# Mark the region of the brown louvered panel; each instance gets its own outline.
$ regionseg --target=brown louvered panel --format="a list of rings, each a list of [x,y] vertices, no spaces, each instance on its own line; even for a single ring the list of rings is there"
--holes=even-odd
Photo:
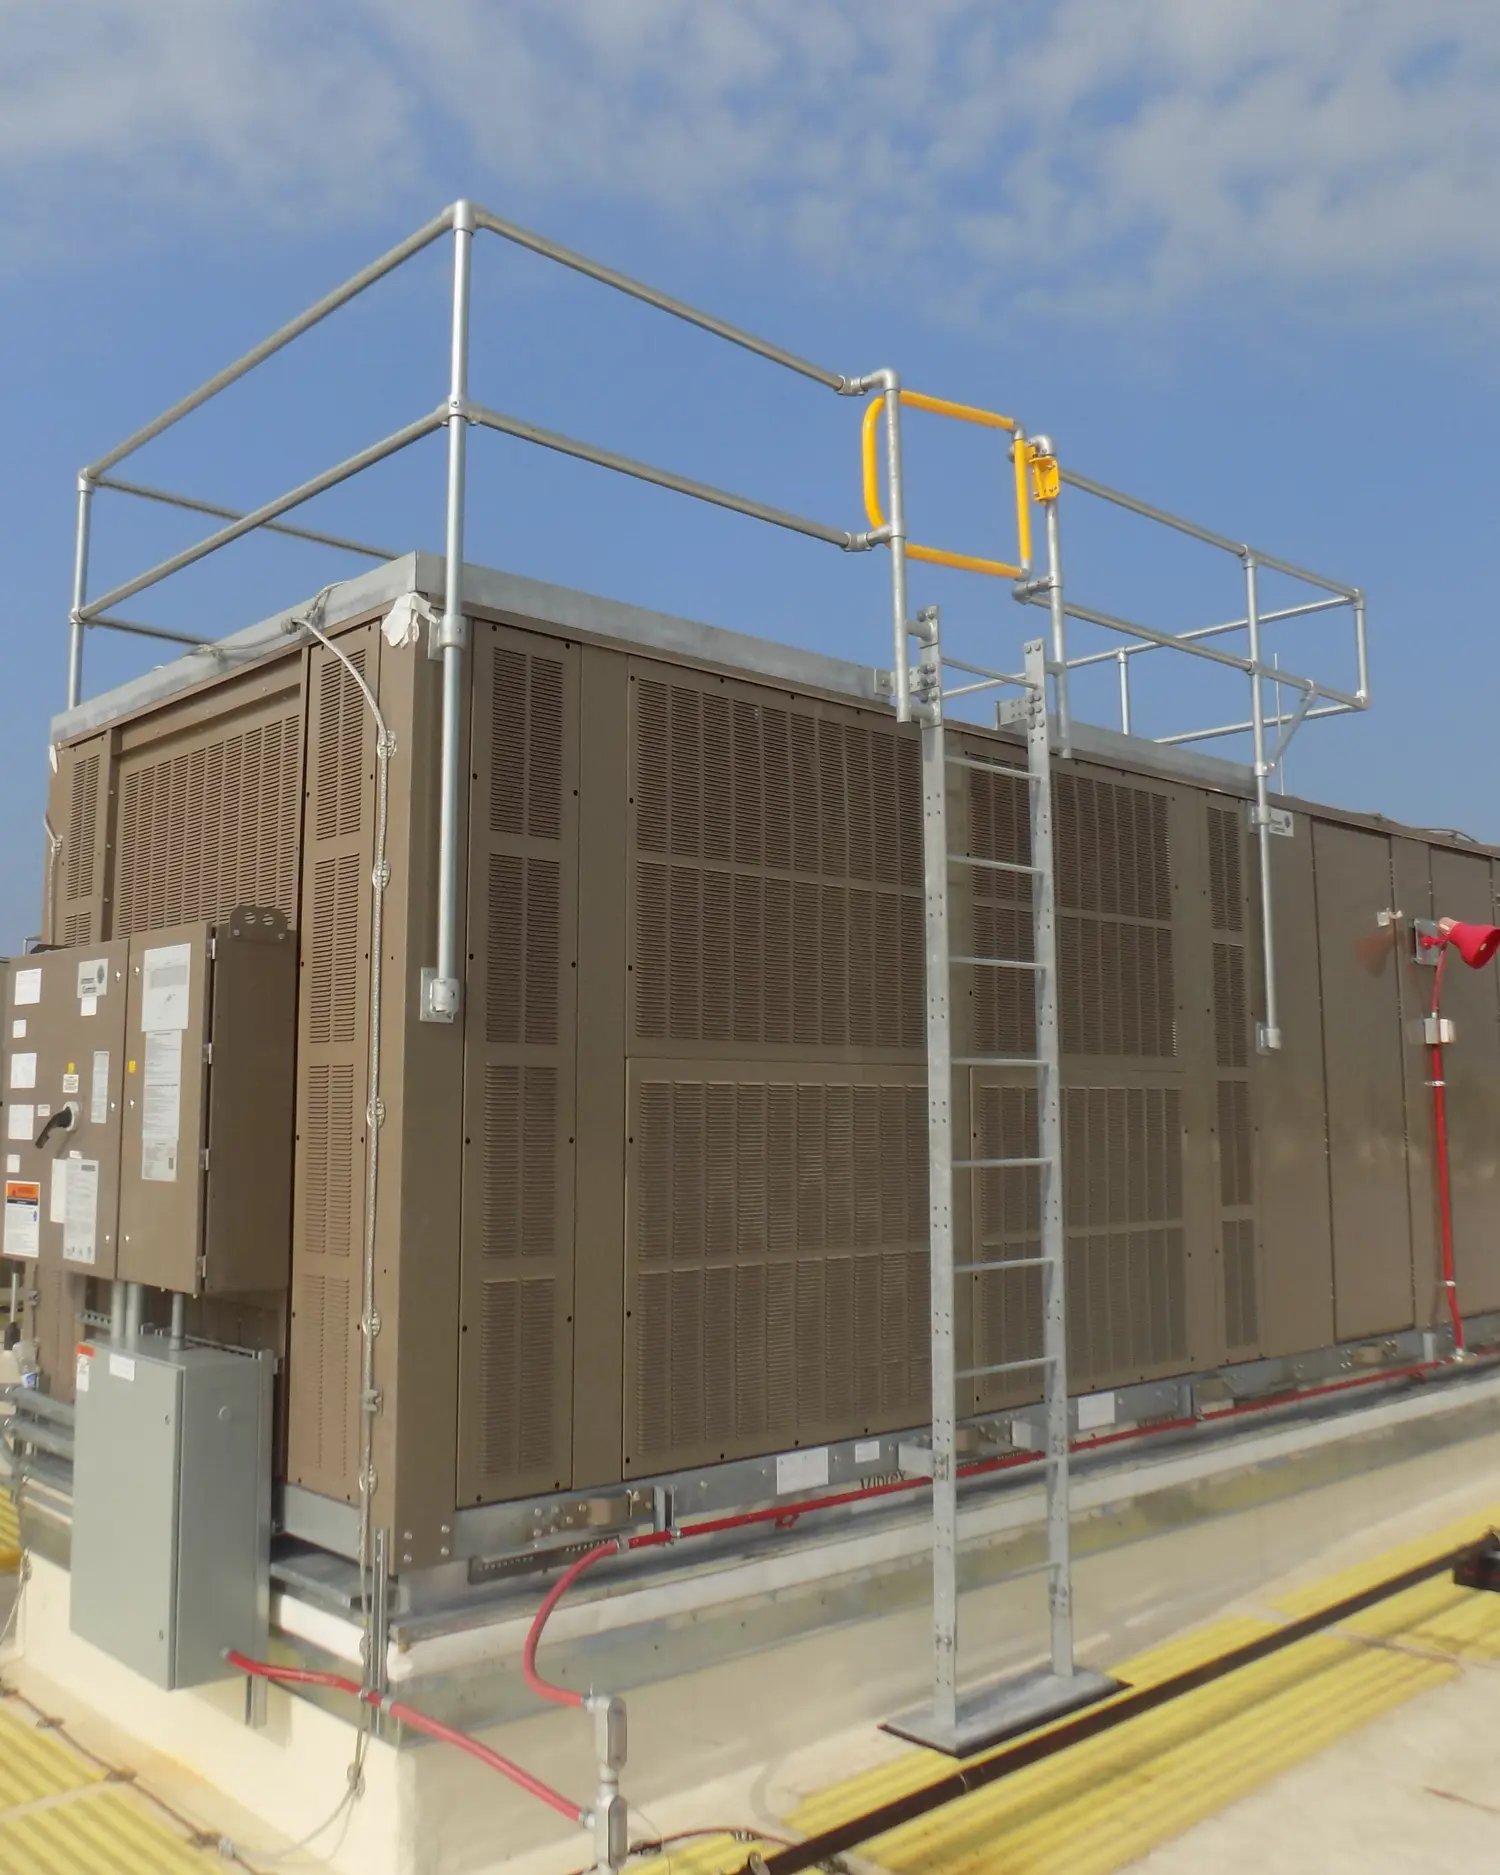
[[[1252,1058],[1248,980],[1245,839],[1242,806],[1209,801],[1206,805],[1209,911],[1215,936],[1212,948],[1212,1018],[1217,1069],[1215,1130],[1219,1171],[1217,1198],[1224,1337],[1227,1349],[1241,1358],[1259,1351],[1260,1315],[1258,1303],[1254,1125],[1250,1073]]]
[[[628,955],[633,1035],[637,1044],[716,1043],[761,1049],[917,1048],[922,1040],[920,797],[915,749],[897,741],[893,727],[859,718],[849,710],[681,672],[668,677],[637,665],[631,683],[631,908]]]
[[[1255,1226],[1252,1219],[1225,1221],[1222,1227],[1222,1244],[1225,1296],[1225,1328],[1227,1344],[1233,1351],[1256,1347],[1260,1339],[1259,1296],[1256,1262]]]
[[[497,1476],[529,1474],[548,1468],[559,1439],[555,1422],[556,1390],[552,1383],[551,1341],[558,1304],[552,1277],[490,1277],[483,1281],[477,1324],[470,1323],[471,1339],[477,1331],[480,1348],[477,1426],[481,1465],[486,1474]]]
[[[200,919],[221,919],[245,903],[277,909],[295,924],[299,899],[298,848],[302,806],[301,703],[289,708],[284,695],[212,717],[192,732],[131,749],[119,762],[112,929],[117,936]],[[356,740],[356,762],[369,759]]]
[[[289,1476],[308,1488],[357,1502],[360,1265],[365,1229],[364,1187],[368,1029],[368,948],[374,829],[374,724],[357,683],[335,656],[319,648],[312,655],[308,691],[306,841],[303,857],[298,1087],[289,1380]],[[247,872],[282,866],[281,826],[253,819],[278,798],[275,770],[301,738],[237,732],[205,747],[200,785],[223,803],[219,836],[204,845],[199,890],[221,894]],[[368,680],[378,687],[377,632],[364,627],[339,641]]]
[[[88,942],[105,935],[105,880],[108,867],[109,776],[103,738],[60,750],[49,805],[49,828],[56,841],[48,866],[48,901],[44,908],[44,935],[48,943]]]
[[[1186,1265],[1182,1178],[1181,1095],[1175,1086],[1077,1086],[1064,1089],[1063,1105],[1070,1383],[1076,1387],[1101,1386],[1175,1370],[1187,1354],[1184,1300]],[[976,1365],[1035,1358],[1041,1353],[1043,1284],[1038,1270],[998,1270],[974,1275]],[[1014,1167],[972,1172],[977,1261],[1020,1259],[1039,1255],[1042,1176],[1038,1168]],[[973,1098],[973,1157],[1032,1157],[1038,1152],[1035,1090],[1030,1086],[976,1085]],[[980,1402],[990,1406],[1037,1396],[1037,1376],[1020,1375],[981,1385]]]
[[[1240,809],[1211,803],[1207,809],[1210,911],[1214,930],[1241,935],[1245,929],[1245,884]]]
[[[1059,1011],[1063,1053],[1074,1056],[1171,1061],[1178,1051],[1167,796],[1159,792],[1064,770],[1054,781],[1054,828],[1058,890]],[[1003,775],[964,770],[968,851],[978,857],[1025,865],[1030,862],[1029,791],[1024,769]],[[973,966],[967,972],[977,1053],[1026,1054],[1035,1047],[1034,985],[1026,973]],[[969,885],[974,955],[1026,959],[1032,956],[1030,882],[1024,875],[978,870]],[[973,752],[994,761],[992,744]]]
[[[475,634],[468,911],[469,995],[465,1013],[464,1167],[460,1256],[461,1320],[457,1494],[460,1503],[491,1503],[532,1491],[563,1489],[572,1479],[573,1283],[577,911],[578,659],[577,648],[503,627],[482,625]],[[657,868],[663,893],[673,890],[666,868]]]
[[[874,1068],[770,1080],[766,1067],[717,1068],[711,1080],[690,1064],[636,1062],[630,1066],[627,1280],[627,1468],[636,1473],[816,1442],[921,1419],[928,1385],[925,1100],[921,1086]]]
[[[1249,1018],[1245,979],[1244,945],[1216,942],[1213,947],[1213,976],[1214,1022],[1217,1064],[1222,1068],[1245,1068],[1248,1057],[1248,1030]]]

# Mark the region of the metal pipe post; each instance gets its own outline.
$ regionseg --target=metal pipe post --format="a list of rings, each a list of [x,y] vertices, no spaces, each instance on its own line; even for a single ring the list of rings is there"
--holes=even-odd
[[[125,1284],[124,1321],[124,1335],[127,1340],[138,1339],[142,1331],[144,1303],[144,1287],[141,1283],[131,1282]]]
[[[946,823],[947,767],[940,687],[936,685],[921,724],[929,1183],[929,1237],[932,1423],[933,1611],[933,1711],[936,1727],[950,1734],[956,1729],[958,1636],[957,1548],[958,1541],[954,1237],[953,1232],[952,1047],[948,870],[950,863]],[[938,623],[935,617],[926,656],[939,672],[943,668]]]
[[[1355,595],[1354,604],[1357,668],[1357,696],[1361,707],[1367,705],[1369,697],[1368,653],[1365,598],[1362,592]]]
[[[901,442],[901,402],[899,377],[893,370],[876,373],[870,382],[883,390],[886,420],[887,506],[892,583],[894,667],[893,680],[897,722],[912,721],[908,643],[909,635],[904,497]]]
[[[1130,674],[1128,649],[1121,648],[1115,655],[1117,659],[1122,734],[1128,735],[1132,734],[1132,717],[1130,687]]]
[[[186,1298],[181,1292],[174,1292],[171,1297],[170,1335],[169,1344],[172,1349],[179,1350],[185,1345],[185,1316]]]
[[[1257,834],[1259,859],[1264,976],[1264,1020],[1258,1025],[1257,1044],[1262,1053],[1277,1052],[1281,1047],[1276,980],[1270,825],[1263,694],[1260,664],[1260,622],[1258,606],[1258,567],[1255,555],[1247,552],[1244,557],[1251,694],[1251,718],[1255,798],[1253,816]]]
[[[1041,1162],[1040,1250],[1043,1259],[1047,1517],[1052,1670],[1062,1680],[1074,1673],[1069,1479],[1070,1437],[1068,1396],[1061,1061],[1051,787],[1051,735],[1047,709],[1047,654],[1041,639],[1027,643],[1029,791],[1037,1038],[1037,1152]]]
[[[475,221],[473,205],[464,200],[453,209],[454,255],[448,432],[444,611],[437,642],[442,662],[438,891],[435,966],[425,976],[421,1018],[430,1021],[454,1022],[459,1015],[462,991],[458,960],[459,842],[464,665],[468,634],[463,608],[463,572],[468,414],[467,406],[472,247]]]
[[[1068,689],[1069,683],[1066,646],[1066,613],[1064,599],[1058,496],[1045,503],[1048,558],[1048,601],[1051,625],[1051,650],[1060,754],[1071,755],[1071,715]]]
[[[126,1334],[126,1306],[127,1286],[123,1281],[115,1280],[110,1284],[110,1339],[116,1343],[124,1342]]]
[[[74,571],[69,643],[68,708],[75,708],[81,699],[84,647],[84,623],[82,612],[86,601],[91,522],[91,512],[94,482],[85,471],[78,476]]]

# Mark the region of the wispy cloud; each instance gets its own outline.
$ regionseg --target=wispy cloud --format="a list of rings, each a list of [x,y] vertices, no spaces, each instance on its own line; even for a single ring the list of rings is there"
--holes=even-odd
[[[1500,8],[1475,0],[892,0],[322,0],[316,8],[290,0],[0,0],[0,228],[15,245],[55,222],[76,185],[108,200],[132,235],[149,234],[169,213],[315,223],[337,213],[389,224],[394,204],[425,212],[439,165],[472,173],[474,191],[504,209],[509,194],[644,206],[732,241],[840,274],[876,252],[903,268],[919,261],[950,292],[980,307],[1021,291],[1085,315],[1139,313],[1254,284],[1398,307],[1440,288],[1465,303],[1500,292]]]

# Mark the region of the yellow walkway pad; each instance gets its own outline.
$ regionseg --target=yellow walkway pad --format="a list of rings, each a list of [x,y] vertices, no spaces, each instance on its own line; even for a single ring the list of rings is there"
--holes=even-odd
[[[855,1861],[901,1875],[1109,1875],[1405,1701],[1457,1678],[1465,1664],[1500,1661],[1500,1597],[1459,1589],[1440,1576],[1325,1632],[860,1846]],[[1333,1604],[1482,1534],[1486,1519],[1472,1517],[1274,1601],[1261,1612],[1232,1616],[1111,1668],[1130,1688],[1148,1687],[1293,1619]],[[922,1787],[953,1771],[954,1760],[917,1749],[807,1799],[789,1819],[788,1835],[810,1836]],[[721,1839],[672,1849],[669,1875],[724,1875],[744,1867],[748,1846]],[[668,1875],[665,1857],[644,1865]]]
[[[0,1875],[203,1875],[206,1869],[231,1867],[211,1848],[200,1848],[163,1818],[142,1794],[76,1750],[24,1702],[0,1689]]]

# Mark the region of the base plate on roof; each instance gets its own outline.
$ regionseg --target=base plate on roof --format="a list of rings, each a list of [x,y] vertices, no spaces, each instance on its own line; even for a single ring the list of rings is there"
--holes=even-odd
[[[882,1730],[955,1757],[963,1757],[1092,1704],[1124,1689],[1119,1681],[1092,1670],[1077,1670],[1070,1676],[1060,1676],[1048,1670],[1040,1670],[960,1694],[955,1726],[940,1724],[930,1703],[885,1723]]]

